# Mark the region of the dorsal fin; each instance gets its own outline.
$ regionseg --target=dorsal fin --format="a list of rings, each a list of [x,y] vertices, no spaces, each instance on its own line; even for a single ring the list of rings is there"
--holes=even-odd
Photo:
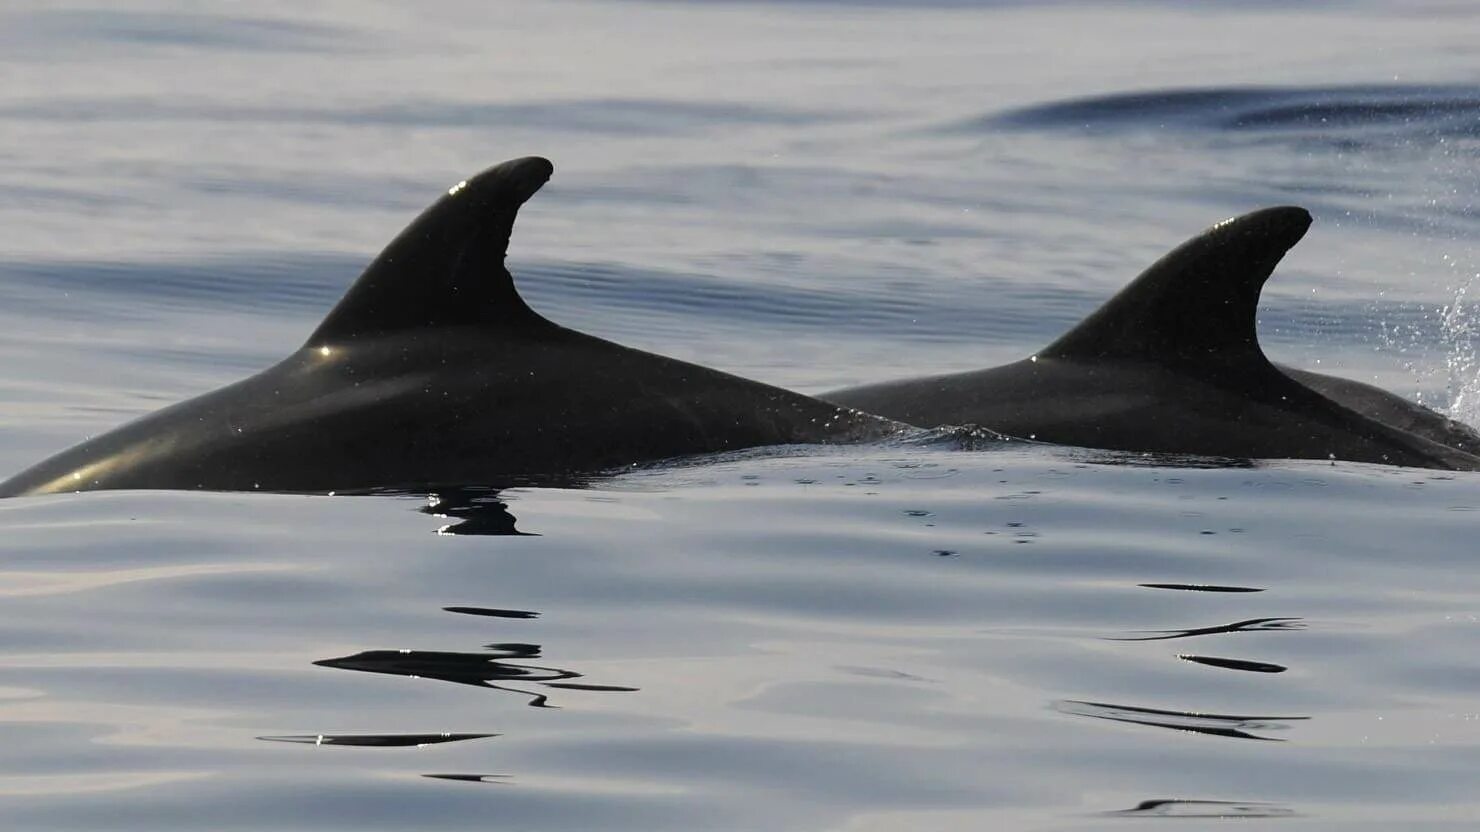
[[[1115,358],[1141,360],[1164,364],[1196,362],[1202,365],[1247,365],[1251,360],[1262,367],[1268,363],[1257,343],[1256,312],[1261,288],[1285,253],[1302,238],[1312,220],[1303,208],[1286,206],[1263,209],[1219,223],[1164,256],[1077,326],[1040,352],[1039,356],[1072,359]]]
[[[543,158],[529,157],[504,162],[452,187],[395,238],[369,266],[309,338],[310,346],[421,328],[471,325],[554,326],[525,305],[503,263],[517,210],[549,179],[554,166]]]

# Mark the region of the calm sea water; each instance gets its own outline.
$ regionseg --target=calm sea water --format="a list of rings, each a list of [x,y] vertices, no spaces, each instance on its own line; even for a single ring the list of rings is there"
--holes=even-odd
[[[1222,828],[1221,817],[1253,818],[1250,828],[1470,830],[1480,818],[1480,477],[1311,461],[1231,468],[1022,445],[966,451],[921,444],[746,454],[619,476],[579,490],[466,491],[433,499],[109,492],[0,502],[0,824],[13,829],[246,829],[833,830]],[[1475,422],[1480,413],[1474,298],[1480,273],[1480,9],[1454,2],[1281,4],[749,2],[66,4],[18,1],[0,9],[0,465],[4,474],[138,414],[246,375],[295,348],[373,254],[445,186],[499,160],[535,152],[555,159],[557,175],[521,215],[509,259],[528,299],[552,319],[611,339],[804,390],[1010,361],[1049,341],[1170,247],[1217,219],[1267,204],[1304,204],[1318,223],[1267,286],[1260,332],[1277,359],[1377,382]]]

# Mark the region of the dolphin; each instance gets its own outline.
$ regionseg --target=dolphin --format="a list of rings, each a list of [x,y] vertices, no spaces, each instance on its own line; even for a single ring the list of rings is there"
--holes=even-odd
[[[1029,358],[990,369],[885,382],[821,393],[820,398],[922,427],[975,424],[1014,436],[1061,444],[1114,450],[1229,457],[1334,459],[1450,470],[1480,470],[1480,434],[1467,426],[1367,384],[1273,364],[1259,348],[1255,314],[1262,286],[1286,252],[1302,238],[1312,221],[1305,209],[1287,206],[1264,209],[1219,223],[1170,252],[1070,331]]]
[[[102,489],[200,489],[230,491],[316,492],[385,490],[428,491],[440,486],[547,482],[675,457],[770,445],[864,441],[885,437],[901,427],[886,420],[711,369],[630,348],[559,326],[536,313],[520,297],[504,261],[516,212],[554,172],[549,160],[532,157],[505,162],[454,186],[419,216],[373,261],[298,351],[255,376],[138,419],[51,457],[0,484],[0,497]]]

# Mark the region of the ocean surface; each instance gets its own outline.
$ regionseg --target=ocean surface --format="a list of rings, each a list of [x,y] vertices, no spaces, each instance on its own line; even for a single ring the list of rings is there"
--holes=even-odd
[[[741,453],[598,479],[583,489],[468,490],[427,498],[120,492],[0,500],[0,827],[20,830],[1090,830],[1251,828],[1470,830],[1480,813],[1480,475],[1318,462],[1219,463],[1016,444],[965,449],[919,443]],[[250,374],[294,349],[381,246],[446,187],[499,160],[535,153],[555,160],[555,177],[521,214],[508,260],[527,299],[551,319],[613,340],[804,391],[1013,361],[1050,341],[1171,247],[1219,219],[1269,204],[1305,205],[1317,222],[1265,288],[1259,329],[1268,354],[1287,363],[1374,382],[1471,422],[1480,421],[1480,7],[1468,2],[813,2],[75,3],[10,0],[0,8],[0,477],[137,415]]]

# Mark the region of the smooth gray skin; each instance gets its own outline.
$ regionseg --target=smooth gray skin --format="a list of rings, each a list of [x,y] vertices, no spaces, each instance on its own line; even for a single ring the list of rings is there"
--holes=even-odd
[[[1278,369],[1295,380],[1348,408],[1391,427],[1410,432],[1452,448],[1474,454],[1480,451],[1480,433],[1472,427],[1426,407],[1369,384],[1357,381],[1276,364]]]
[[[1015,436],[1062,444],[1115,450],[1251,458],[1335,459],[1453,470],[1480,470],[1480,435],[1468,427],[1370,385],[1271,364],[1258,346],[1255,319],[1260,289],[1284,254],[1304,235],[1312,219],[1302,208],[1281,207],[1262,210],[1218,224],[1169,253],[1068,333],[1029,359],[990,369],[881,383],[823,393],[822,399],[924,427],[975,424]]]
[[[277,365],[238,383],[169,407],[63,452],[0,484],[0,497],[104,489],[190,489],[307,492],[428,489],[457,484],[499,485],[554,480],[673,457],[777,444],[858,441],[888,436],[901,426],[804,396],[673,359],[631,349],[558,326],[533,312],[519,296],[503,261],[516,212],[547,180],[554,169],[545,159],[527,158],[503,163],[453,188],[402,232],[368,268],[302,348]]]

